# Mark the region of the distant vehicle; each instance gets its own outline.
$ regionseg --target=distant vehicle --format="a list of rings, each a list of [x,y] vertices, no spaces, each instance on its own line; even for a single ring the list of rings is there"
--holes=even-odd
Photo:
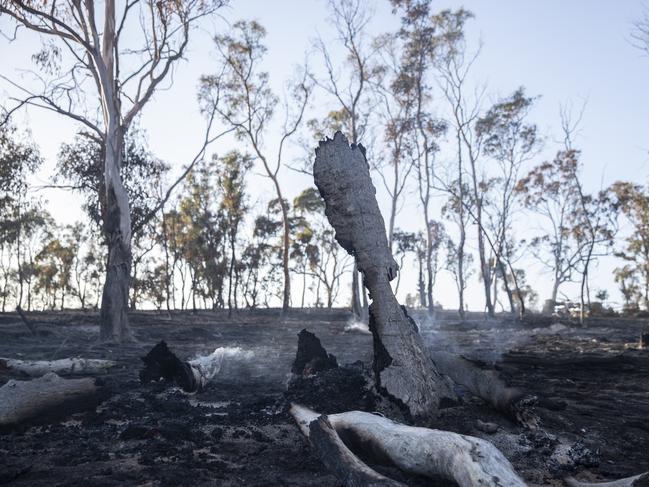
[[[567,301],[568,302],[558,303],[554,306],[553,316],[558,317],[562,317],[579,318],[581,311],[581,304]],[[589,305],[584,305],[584,316],[589,316],[591,312]]]

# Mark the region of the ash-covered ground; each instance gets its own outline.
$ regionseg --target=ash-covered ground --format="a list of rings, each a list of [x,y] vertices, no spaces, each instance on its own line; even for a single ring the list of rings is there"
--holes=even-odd
[[[107,358],[118,362],[118,366],[99,378],[103,386],[95,408],[59,411],[58,416],[17,430],[0,432],[0,483],[19,486],[102,485],[337,486],[337,480],[325,470],[287,414],[289,400],[298,400],[324,413],[356,408],[372,410],[373,402],[364,392],[360,364],[310,379],[287,395],[286,386],[297,345],[297,334],[303,327],[316,334],[340,363],[371,362],[371,336],[355,325],[350,327],[348,311],[294,310],[281,319],[277,311],[240,311],[229,318],[227,312],[172,313],[137,312],[129,316],[138,342],[117,348],[98,344],[97,315],[80,312],[35,313],[29,316],[39,322],[39,336],[35,338],[15,314],[0,315],[0,357],[48,360],[66,357]],[[649,470],[649,350],[638,350],[638,337],[648,324],[643,320],[592,319],[585,328],[565,321],[542,319],[485,321],[476,317],[462,324],[449,313],[428,321],[415,314],[426,342],[430,348],[455,351],[497,370],[507,383],[537,396],[541,430],[524,430],[466,393],[463,404],[445,409],[433,427],[479,436],[496,443],[530,485],[559,485],[568,474],[589,480],[618,478]],[[254,354],[244,374],[224,365],[223,373],[202,392],[190,396],[165,383],[139,384],[140,357],[162,338],[179,357],[189,359],[221,349],[231,353]],[[446,482],[400,477],[410,485],[450,485]],[[480,422],[498,424],[496,433],[486,433]],[[17,377],[5,371],[0,376],[0,384]]]

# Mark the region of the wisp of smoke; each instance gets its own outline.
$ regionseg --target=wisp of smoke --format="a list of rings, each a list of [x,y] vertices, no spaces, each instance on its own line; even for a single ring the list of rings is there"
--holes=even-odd
[[[255,354],[252,350],[245,350],[240,347],[219,347],[210,354],[203,356],[199,356],[189,361],[190,364],[198,369],[203,377],[208,381],[216,379],[223,380],[231,380],[236,378],[249,377],[253,375],[255,366],[254,362]]]
[[[359,321],[352,320],[348,321],[344,328],[343,332],[358,332],[368,334],[371,333],[367,324]]]

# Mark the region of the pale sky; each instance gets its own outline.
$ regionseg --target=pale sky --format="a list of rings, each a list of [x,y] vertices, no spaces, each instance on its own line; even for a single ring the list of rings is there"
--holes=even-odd
[[[488,102],[507,95],[519,86],[525,86],[529,95],[541,95],[529,119],[536,122],[545,138],[544,150],[531,164],[550,159],[558,148],[560,104],[572,101],[575,106],[587,103],[576,146],[581,149],[586,190],[594,191],[620,178],[644,184],[649,172],[649,58],[631,44],[632,23],[642,16],[643,2],[636,0],[605,1],[601,0],[469,0],[435,2],[436,9],[464,7],[476,14],[467,31],[467,45],[475,48],[482,42],[482,50],[472,76],[475,84],[487,84]],[[326,21],[326,3],[322,0],[238,0],[222,13],[224,18],[205,23],[192,39],[186,60],[175,71],[173,84],[157,94],[145,110],[141,124],[148,131],[150,148],[177,170],[192,158],[201,140],[203,124],[196,101],[196,88],[199,75],[215,71],[216,63],[210,33],[227,29],[227,23],[242,19],[257,19],[267,30],[268,55],[265,64],[276,90],[281,92],[284,81],[293,75],[296,65],[303,62],[311,41],[317,33],[330,40],[333,32]],[[70,139],[76,126],[56,115],[31,109],[16,120],[30,127],[47,163],[32,182],[42,186],[50,181],[56,154],[61,143]],[[14,44],[0,38],[1,73],[15,80],[23,79],[20,70],[32,68],[30,56],[37,51],[40,40],[34,33],[22,31]],[[83,218],[79,198],[65,191],[39,191],[50,201],[50,210],[58,221],[67,223]],[[608,288],[613,301],[621,301],[611,274],[617,262],[612,258],[602,259],[592,278],[591,289]],[[399,20],[391,14],[388,1],[368,1],[376,11],[370,28],[373,34],[395,30]],[[422,218],[413,193],[398,217],[397,226],[410,230],[420,229]],[[530,282],[542,299],[547,298],[551,282],[531,258],[524,263]],[[449,276],[443,275],[435,290],[437,299],[446,307],[456,306],[455,287]],[[281,178],[290,199],[311,183],[306,177],[284,169]],[[271,197],[269,180],[254,178],[249,188],[254,201],[264,202]],[[476,273],[466,296],[472,310],[482,310],[483,300]],[[326,97],[319,94],[310,108],[309,117],[320,116],[337,107]],[[416,273],[414,267],[407,267],[399,294],[414,293]],[[515,232],[518,238],[528,238],[538,231],[537,226],[527,219],[518,222]],[[387,215],[388,203],[379,179],[375,174],[380,205]],[[234,147],[235,141],[227,140],[212,147],[211,152],[224,153]],[[5,100],[12,89],[0,79],[0,100]],[[452,144],[447,143],[439,157],[442,161],[452,157]],[[312,68],[318,71],[318,58],[311,53],[307,57]],[[293,159],[301,156],[300,148],[294,147],[288,153]],[[562,290],[571,297],[577,297],[576,288],[566,287]],[[7,32],[8,20],[0,17],[0,30]],[[266,138],[271,149],[276,138],[270,132]],[[444,116],[444,107],[440,102],[438,115]],[[442,201],[439,197],[435,203],[437,213]]]

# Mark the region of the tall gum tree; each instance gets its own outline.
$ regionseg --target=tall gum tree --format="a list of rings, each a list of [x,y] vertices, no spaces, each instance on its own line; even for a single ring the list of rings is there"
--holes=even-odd
[[[273,120],[279,100],[269,87],[269,73],[260,70],[260,64],[267,49],[264,45],[265,29],[256,21],[237,21],[229,33],[214,38],[218,55],[223,65],[219,73],[202,76],[200,98],[206,110],[215,110],[225,124],[233,129],[238,139],[248,143],[256,159],[261,162],[265,174],[271,181],[281,211],[283,228],[282,243],[282,258],[283,282],[282,307],[285,312],[290,306],[290,235],[289,206],[281,186],[280,171],[284,165],[284,148],[287,141],[295,135],[303,120],[305,111],[312,91],[305,68],[299,79],[290,87],[291,97],[285,104],[285,116],[277,150],[273,158],[264,143],[264,136]]]
[[[334,28],[336,35],[334,46],[344,54],[345,62],[340,66],[336,66],[331,56],[331,49],[321,37],[316,41],[315,46],[320,55],[326,74],[320,78],[312,76],[314,83],[332,98],[338,106],[337,110],[331,111],[328,115],[328,125],[338,124],[335,130],[324,135],[329,135],[340,128],[354,144],[363,143],[368,144],[367,140],[371,128],[373,105],[373,84],[377,78],[378,68],[375,62],[377,46],[368,40],[367,27],[372,18],[373,13],[364,0],[329,0],[328,7],[330,14],[329,22]],[[364,286],[359,282],[359,272],[354,261],[352,272],[351,303],[352,313],[357,320],[368,321],[367,298]]]
[[[437,142],[448,128],[446,122],[435,117],[431,105],[433,94],[431,79],[433,68],[439,56],[444,56],[449,47],[463,38],[463,24],[467,14],[462,8],[455,12],[444,10],[438,13],[431,12],[432,5],[430,0],[392,0],[393,10],[401,14],[401,26],[397,34],[402,46],[402,51],[398,73],[391,85],[392,89],[404,103],[411,106],[410,138],[413,144],[414,173],[417,180],[418,195],[423,212],[426,240],[426,256],[425,260],[427,289],[427,306],[429,314],[433,314],[432,289],[435,280],[433,259],[436,245],[436,234],[431,205],[434,190],[436,155],[439,150]]]
[[[55,42],[46,45],[36,58],[41,65],[57,71],[41,92],[32,92],[5,78],[21,95],[17,105],[9,114],[26,105],[40,107],[68,117],[85,126],[104,146],[104,173],[107,215],[103,230],[108,247],[108,252],[100,318],[100,338],[105,341],[121,341],[130,337],[127,314],[129,287],[132,258],[131,243],[132,232],[128,193],[124,186],[120,172],[124,149],[124,137],[134,119],[151,99],[162,81],[168,78],[174,66],[185,54],[192,26],[201,18],[214,12],[224,4],[223,0],[153,1],[134,0],[123,2],[107,0],[101,3],[89,0],[56,2],[0,0],[0,16],[12,19],[17,25],[40,34]],[[64,52],[69,63],[65,70],[56,65]],[[121,46],[122,36],[129,31],[129,49]],[[94,116],[94,104],[90,103],[93,98],[97,100],[100,116]],[[133,47],[140,40],[141,48]]]

